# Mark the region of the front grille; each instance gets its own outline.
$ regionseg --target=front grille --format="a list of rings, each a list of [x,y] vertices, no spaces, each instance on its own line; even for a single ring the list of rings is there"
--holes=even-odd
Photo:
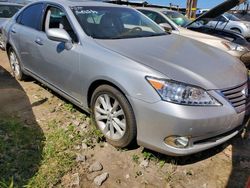
[[[249,103],[249,97],[248,83],[245,83],[245,84],[232,88],[223,90],[221,91],[225,98],[230,102],[237,112],[238,113],[245,111],[248,103]]]

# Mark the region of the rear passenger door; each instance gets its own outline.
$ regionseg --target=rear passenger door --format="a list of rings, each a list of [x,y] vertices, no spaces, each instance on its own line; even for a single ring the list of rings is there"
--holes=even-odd
[[[38,40],[37,42],[37,37],[41,31],[42,25],[41,23],[42,19],[41,19],[44,9],[44,4],[42,3],[38,3],[29,6],[23,10],[20,14],[17,19],[17,24],[12,27],[11,32],[18,36],[19,38],[19,54],[22,62],[26,70],[33,72],[35,69],[35,63],[39,60],[37,44],[40,42]]]

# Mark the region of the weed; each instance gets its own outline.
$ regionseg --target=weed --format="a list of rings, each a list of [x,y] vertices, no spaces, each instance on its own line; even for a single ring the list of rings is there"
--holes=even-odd
[[[150,160],[157,161],[157,158],[150,152],[143,151],[142,154],[145,160]]]
[[[66,103],[65,102],[64,107],[67,111],[72,112],[70,113],[76,112],[76,110],[72,104],[70,103]]]
[[[132,160],[136,163],[138,164],[139,162],[139,156],[135,154],[132,155]]]
[[[14,182],[13,177],[12,177],[9,182],[7,182],[4,180],[0,181],[0,187],[3,188],[14,188]]]
[[[92,148],[95,147],[96,143],[99,143],[105,141],[105,137],[104,136],[100,130],[96,129],[96,127],[92,126],[91,125],[90,131],[89,129],[86,133],[85,132],[83,136],[84,138],[84,143],[88,145],[87,146]]]
[[[165,166],[165,161],[164,160],[160,160],[158,163],[161,169],[162,167],[163,169],[164,164]]]

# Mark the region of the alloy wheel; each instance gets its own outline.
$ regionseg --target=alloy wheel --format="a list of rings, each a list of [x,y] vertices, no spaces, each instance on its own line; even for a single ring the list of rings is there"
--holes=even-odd
[[[108,94],[101,94],[96,100],[95,104],[94,109],[95,118],[97,125],[103,134],[108,138],[112,140],[117,140],[121,139],[124,135],[126,131],[126,117],[123,109],[118,100]]]

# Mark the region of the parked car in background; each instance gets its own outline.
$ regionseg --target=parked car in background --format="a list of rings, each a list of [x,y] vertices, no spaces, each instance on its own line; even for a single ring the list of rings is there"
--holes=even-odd
[[[198,9],[196,12],[196,17],[198,17],[208,11],[210,10],[208,9]]]
[[[250,30],[249,26],[249,22],[245,22],[240,20],[238,18],[231,14],[227,13],[228,11],[244,2],[243,0],[227,0],[206,12],[200,16],[195,20],[185,26],[186,27],[190,29],[195,29],[197,32],[200,29],[201,32],[207,28],[209,29],[210,27],[210,31],[214,30],[215,32],[220,31],[221,35],[224,30],[226,35],[227,35],[231,33],[236,33],[240,34],[245,37],[248,38],[250,34],[249,35]],[[199,23],[199,27],[193,27],[198,25],[196,24]],[[195,25],[192,24],[196,23]]]
[[[184,28],[186,24],[187,26],[191,21],[183,15],[175,11],[159,8],[137,8],[137,10],[138,10],[150,18],[158,24],[162,26],[167,30],[165,31],[170,31],[176,34],[191,38],[193,39],[207,44],[220,49],[238,58],[245,63],[246,66],[250,66],[250,52],[248,48],[232,42],[229,40],[224,39],[194,31]],[[199,25],[199,24],[194,23],[194,24]]]
[[[243,21],[235,16],[235,15],[229,13],[225,13],[215,18],[207,23],[206,24],[207,27],[221,29],[222,31],[222,29],[226,30],[231,31],[242,34],[245,38],[250,38],[250,22],[247,21]]]
[[[249,117],[249,109],[248,76],[246,67],[237,59],[222,51],[210,46],[185,37],[167,33],[153,21],[132,8],[92,1],[52,0],[38,1],[27,6],[12,19],[8,29],[7,51],[14,76],[21,81],[25,75],[30,75],[60,94],[81,108],[91,113],[96,126],[104,135],[108,142],[118,147],[127,147],[135,138],[141,146],[170,155],[188,155],[219,145],[238,134]]]
[[[7,21],[8,20],[18,11],[23,7],[22,5],[18,4],[11,3],[5,2],[0,2],[0,48],[3,49],[4,49],[4,44],[2,34],[2,30],[4,26]]]

